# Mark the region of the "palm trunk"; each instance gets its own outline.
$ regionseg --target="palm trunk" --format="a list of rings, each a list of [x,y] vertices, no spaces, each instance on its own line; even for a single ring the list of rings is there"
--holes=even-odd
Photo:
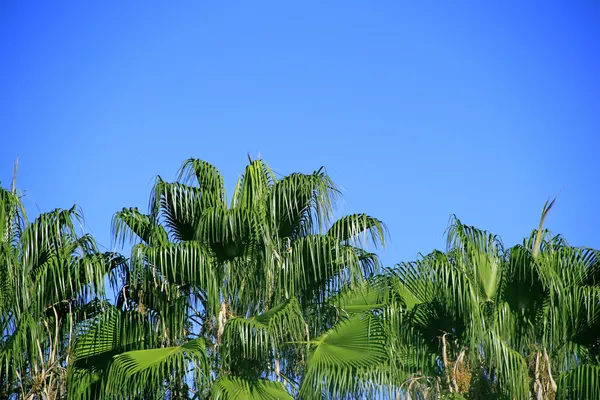
[[[540,353],[538,352],[537,351],[536,356],[534,374],[534,383],[533,387],[535,395],[537,400],[543,400],[543,388],[540,379]]]
[[[280,379],[280,363],[278,358],[276,358],[274,362],[275,372],[276,377],[276,381],[279,381]]]
[[[225,300],[221,302],[221,304],[217,319],[218,328],[217,333],[217,345],[220,345],[224,331],[225,324],[226,322],[227,304]]]
[[[447,333],[442,334],[442,354],[444,367],[444,371],[446,376],[446,382],[451,393],[457,392],[459,391],[456,383],[452,377],[452,370],[447,354],[447,343],[445,338]]]
[[[553,378],[551,368],[551,364],[546,348],[544,348],[544,359],[546,363],[548,376],[553,393],[557,393],[557,385],[554,379]]]

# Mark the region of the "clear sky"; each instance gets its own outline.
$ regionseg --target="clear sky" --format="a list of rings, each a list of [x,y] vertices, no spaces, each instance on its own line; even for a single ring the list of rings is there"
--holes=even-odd
[[[452,213],[465,222],[500,234],[508,246],[518,243],[536,227],[543,204],[550,197],[559,196],[546,224],[553,232],[562,234],[573,244],[600,248],[599,178],[600,166],[600,3],[593,0],[537,1],[178,1],[3,1],[0,6],[0,180],[7,187],[16,155],[20,162],[18,181],[30,213],[79,204],[91,231],[103,245],[110,247],[110,223],[113,213],[126,205],[146,209],[155,175],[171,180],[183,160],[191,156],[207,160],[221,169],[231,189],[247,161],[247,154],[263,157],[277,173],[311,172],[323,164],[345,193],[339,214],[365,212],[386,221],[393,239],[383,258],[387,266],[445,246],[444,233]]]

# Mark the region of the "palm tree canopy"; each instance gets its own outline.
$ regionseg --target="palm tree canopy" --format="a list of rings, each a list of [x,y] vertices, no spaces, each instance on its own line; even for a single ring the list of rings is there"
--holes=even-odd
[[[323,168],[308,174],[277,175],[261,160],[250,160],[228,199],[220,170],[200,159],[185,160],[174,183],[157,177],[146,214],[135,208],[122,208],[112,219],[116,244],[132,243],[130,258],[99,251],[93,237],[83,232],[81,215],[77,207],[46,212],[29,222],[16,188],[0,189],[0,398],[52,399],[57,398],[224,399],[358,398],[457,399],[600,399],[600,251],[572,245],[544,229],[544,222],[555,201],[545,203],[538,227],[520,244],[507,248],[498,236],[465,224],[454,216],[447,233],[447,248],[383,270],[373,249],[385,245],[387,231],[381,220],[362,213],[333,219],[339,192]],[[106,300],[104,285],[108,277],[115,296],[114,305]]]
[[[283,393],[292,397],[307,387],[306,379],[330,380],[323,390],[352,392],[357,387],[348,374],[345,385],[333,384],[337,376],[328,372],[333,365],[319,354],[344,354],[360,366],[378,363],[377,353],[366,362],[354,354],[362,343],[380,343],[367,334],[379,322],[365,315],[355,320],[336,315],[335,308],[328,300],[349,285],[357,284],[379,270],[378,257],[363,247],[369,244],[376,246],[385,244],[386,228],[378,219],[362,214],[346,216],[336,221],[332,219],[338,191],[322,167],[311,174],[294,173],[280,178],[261,160],[251,160],[240,178],[230,199],[226,197],[224,179],[215,167],[202,160],[188,159],[182,164],[177,182],[167,182],[158,177],[151,195],[149,214],[144,214],[134,208],[125,208],[115,214],[113,226],[117,243],[134,240],[129,266],[121,271],[121,286],[117,308],[85,323],[83,338],[77,345],[84,349],[71,372],[82,384],[79,394],[103,392],[105,396],[117,396],[125,389],[142,397],[152,393],[185,398],[189,396],[224,398],[277,398]],[[336,350],[339,342],[331,329],[354,339],[356,345]],[[101,368],[86,366],[83,360],[98,358],[105,360]]]

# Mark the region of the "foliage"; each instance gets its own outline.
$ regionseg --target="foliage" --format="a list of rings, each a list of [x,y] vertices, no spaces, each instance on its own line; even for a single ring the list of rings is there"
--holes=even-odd
[[[324,170],[278,177],[262,160],[250,160],[229,199],[226,195],[224,179],[215,167],[200,159],[185,160],[175,183],[156,178],[147,215],[132,207],[116,212],[113,222],[115,243],[132,245],[130,258],[99,252],[92,237],[84,233],[78,208],[51,210],[29,222],[15,187],[0,190],[0,398],[39,399],[289,399],[293,398],[520,399],[600,399],[600,253],[593,249],[575,247],[544,229],[543,224],[554,202],[546,203],[538,227],[520,244],[507,249],[497,236],[465,224],[454,217],[448,230],[448,247],[381,271],[377,256],[367,248],[385,244],[386,230],[382,222],[363,213],[332,219],[339,192]],[[111,282],[116,301],[106,301],[104,281]]]
[[[122,272],[117,308],[109,312],[115,321],[112,329],[102,317],[87,321],[81,337],[92,338],[77,342],[76,347],[85,348],[71,369],[73,393],[86,399],[102,393],[105,398],[120,397],[124,392],[134,397],[203,398],[282,398],[312,392],[313,383],[318,382],[326,393],[353,395],[361,390],[352,377],[353,370],[374,365],[385,356],[383,327],[379,318],[368,310],[356,317],[337,314],[329,300],[347,286],[360,283],[379,269],[378,258],[361,247],[367,244],[383,244],[386,230],[380,221],[366,215],[351,215],[332,222],[332,215],[338,191],[323,169],[307,174],[296,173],[278,178],[262,160],[251,160],[239,180],[229,202],[226,197],[224,180],[216,168],[202,160],[190,159],[183,163],[177,182],[167,182],[158,176],[151,198],[149,214],[144,214],[133,207],[117,212],[114,219],[115,238],[119,244],[134,239],[130,262]],[[361,346],[375,346],[370,357],[365,358]],[[106,354],[102,362],[84,362],[85,358],[95,359]],[[346,360],[332,373],[335,361]],[[350,341],[340,348],[340,340]]]
[[[73,362],[71,347],[79,323],[97,314],[104,305],[97,299],[103,295],[104,276],[124,261],[116,255],[108,253],[99,253],[93,239],[79,229],[81,217],[76,207],[64,210],[60,209],[41,214],[33,222],[28,221],[19,195],[13,185],[12,190],[0,189],[0,320],[2,336],[0,340],[0,389],[2,398],[45,398],[49,399],[65,397],[67,392],[67,370]]]
[[[391,290],[388,302],[391,311],[386,320],[389,327],[392,352],[389,359],[391,373],[387,380],[407,395],[419,398],[436,398],[441,394],[470,398],[551,399],[596,399],[600,397],[600,321],[599,252],[593,249],[571,247],[561,236],[552,236],[541,227],[551,204],[543,209],[541,226],[520,245],[505,249],[499,238],[484,231],[465,225],[455,218],[448,232],[448,251],[444,253],[436,251],[412,263],[402,263],[381,278]]]

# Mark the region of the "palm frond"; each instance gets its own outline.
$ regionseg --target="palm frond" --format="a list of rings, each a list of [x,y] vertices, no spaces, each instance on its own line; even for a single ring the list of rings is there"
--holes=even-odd
[[[381,322],[377,317],[367,315],[358,315],[341,322],[311,343],[311,349],[304,379],[300,389],[300,396],[305,397],[312,397],[317,392],[323,391],[337,398],[344,397],[357,392],[361,383],[356,378],[356,373],[360,370],[374,367],[383,361],[387,357],[385,332]]]
[[[196,373],[208,375],[209,371],[204,341],[200,339],[195,339],[178,346],[130,351],[114,356],[114,361],[110,369],[107,387],[108,392],[121,393],[125,390],[129,393],[143,393],[149,391],[154,391],[166,384],[174,373],[184,377],[189,367],[193,365]]]
[[[270,352],[276,353],[278,348],[285,344],[307,340],[305,336],[305,324],[298,299],[293,298],[261,314],[248,318],[234,317],[228,320],[224,332],[224,342],[220,349],[227,363],[230,364],[232,359],[238,359],[242,357],[246,359],[267,358]]]
[[[257,234],[261,234],[257,230],[261,228],[258,222],[259,218],[252,209],[239,208],[229,209],[217,207],[206,209],[198,223],[196,234],[196,239],[202,243],[206,243],[213,251],[219,260],[226,261],[243,255],[245,251]]]
[[[368,243],[372,243],[376,248],[378,244],[385,246],[385,238],[387,230],[383,222],[373,217],[363,214],[353,214],[341,218],[334,222],[326,234],[335,238],[340,241],[350,244],[354,244],[362,247]]]
[[[137,208],[124,208],[113,216],[113,233],[115,242],[123,246],[126,240],[132,241],[136,238],[138,238],[148,245],[155,243],[158,244],[166,244],[168,237],[166,232],[162,226],[158,225],[157,221],[149,215],[142,214]]]
[[[258,160],[250,160],[249,164],[246,168],[243,174],[239,179],[233,195],[231,208],[242,207],[240,208],[252,209],[263,203],[271,188],[277,180],[274,174],[265,162]]]
[[[309,175],[305,174],[294,173],[283,178],[275,183],[270,191],[267,203],[269,218],[280,238],[287,238],[296,239],[316,232],[314,227],[323,228],[332,215],[334,202],[338,193],[334,184],[324,170],[320,169]]]
[[[543,234],[543,225],[546,218],[550,210],[556,201],[556,197],[552,201],[548,200],[544,205],[541,216],[538,228],[535,237],[535,241],[533,245],[532,254],[534,258],[537,256],[540,250],[540,245],[542,240]]]
[[[333,291],[350,282],[362,279],[369,271],[364,271],[360,256],[352,247],[340,245],[335,239],[325,235],[310,235],[297,240],[284,255],[284,262],[279,274],[278,284],[280,292],[286,297],[296,296],[301,294],[309,298],[315,295],[322,296],[329,292]]]
[[[177,241],[191,241],[195,239],[196,227],[204,209],[215,206],[215,201],[212,193],[205,193],[202,189],[177,182],[173,183],[165,182],[158,176],[150,201],[151,215],[152,219],[160,219],[167,228],[170,236]]]
[[[566,372],[561,375],[558,381],[558,385],[557,398],[566,400],[577,399],[595,400],[600,398],[600,365],[588,365],[584,364],[572,370]]]
[[[270,381],[265,379],[252,380],[248,380],[238,377],[229,375],[219,377],[214,384],[211,393],[211,397],[216,400],[235,400],[239,399],[252,400],[292,400],[293,398],[282,383]]]
[[[190,242],[171,243],[163,246],[150,247],[143,245],[139,245],[134,249],[133,262],[137,272],[142,273],[148,267],[160,276],[155,275],[146,277],[153,280],[153,286],[161,285],[161,276],[169,282],[179,285],[190,285],[205,293],[211,304],[218,308],[218,291],[216,287],[218,279],[222,276],[220,271],[215,268],[213,257],[207,249],[197,242]]]
[[[503,246],[498,237],[480,229],[462,224],[456,217],[449,230],[448,237],[449,248],[456,248],[460,250],[464,257],[458,257],[456,261],[462,264],[461,267],[465,269],[465,273],[471,274],[473,281],[477,283],[478,291],[484,301],[491,301],[496,295],[500,286],[501,276],[502,271],[501,266],[503,255]]]
[[[511,348],[508,344],[491,330],[486,337],[483,345],[483,349],[488,365],[489,370],[494,372],[502,391],[513,398],[521,400],[529,399],[529,382],[527,365],[526,361],[521,354]]]
[[[389,304],[390,292],[390,288],[381,280],[369,279],[353,285],[349,285],[345,287],[337,294],[328,299],[328,303],[337,308],[343,314],[348,316],[363,313],[367,311],[371,311],[381,309]]]
[[[154,331],[150,320],[140,313],[133,311],[124,312],[110,306],[100,312],[89,316],[76,326],[76,337],[71,350],[72,363],[68,367],[68,385],[70,397],[88,399],[105,395],[110,382],[109,372],[114,361],[114,356],[126,352],[156,346],[159,342],[159,338]]]
[[[190,158],[184,161],[179,171],[178,180],[185,184],[190,184],[194,182],[198,185],[204,195],[210,197],[214,202],[213,206],[221,205],[226,207],[226,198],[224,180],[219,170],[211,164],[203,160]]]

